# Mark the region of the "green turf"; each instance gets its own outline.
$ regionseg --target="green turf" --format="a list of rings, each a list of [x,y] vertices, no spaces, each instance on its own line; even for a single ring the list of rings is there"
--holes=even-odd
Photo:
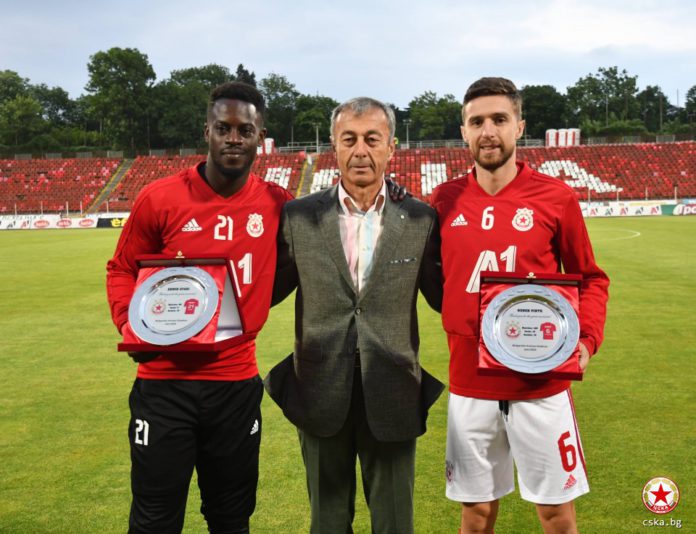
[[[119,338],[111,324],[104,292],[104,266],[115,246],[118,230],[70,230],[66,231],[0,231],[0,347],[0,532],[4,534],[65,533],[114,533],[126,531],[129,502],[128,410],[127,399],[136,366],[114,349]],[[663,217],[590,220],[588,224],[598,259],[612,280],[606,340],[583,381],[573,386],[592,490],[577,502],[579,524],[583,533],[644,532],[643,520],[659,519],[644,508],[640,498],[644,482],[657,475],[674,479],[681,489],[681,504],[665,519],[680,519],[685,532],[696,528],[696,464],[692,457],[696,446],[694,358],[696,334],[691,313],[696,292],[696,218]],[[308,531],[308,508],[296,431],[266,397],[257,511],[252,520],[252,533],[300,533]],[[418,443],[416,494],[416,533],[423,534],[456,533],[459,507],[444,497],[444,443],[446,424],[446,399],[438,400],[429,418],[429,431]],[[292,348],[292,302],[276,307],[259,339],[259,364],[263,374]],[[422,359],[425,367],[446,382],[447,351],[438,316],[423,306],[421,314]],[[539,532],[533,507],[514,494],[502,500],[497,533]],[[192,484],[184,532],[205,532],[196,483]],[[359,496],[355,533],[370,533],[365,501]]]

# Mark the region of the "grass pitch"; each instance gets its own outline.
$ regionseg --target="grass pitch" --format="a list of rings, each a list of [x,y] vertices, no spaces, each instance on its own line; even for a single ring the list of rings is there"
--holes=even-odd
[[[104,267],[115,246],[119,231],[108,230],[0,231],[0,345],[0,533],[113,533],[126,531],[130,497],[127,400],[136,365],[115,349],[118,337],[110,321],[104,286]],[[585,533],[645,532],[644,522],[658,519],[689,532],[696,528],[696,463],[692,460],[696,439],[695,353],[696,331],[691,311],[696,293],[696,218],[664,217],[588,220],[598,261],[612,280],[605,344],[591,363],[584,381],[573,386],[592,492],[576,502],[580,530]],[[307,533],[309,512],[297,434],[267,396],[263,401],[264,424],[258,504],[251,526],[254,533]],[[420,534],[456,533],[460,506],[444,498],[444,448],[446,428],[446,399],[443,395],[431,411],[428,433],[418,441],[416,493],[416,532]],[[263,375],[292,348],[293,303],[289,300],[274,309],[258,341],[259,366]],[[448,354],[439,316],[423,305],[420,311],[423,365],[446,383]],[[667,516],[652,515],[641,503],[641,490],[649,478],[666,475],[680,485],[681,503]],[[496,531],[514,533],[539,532],[533,506],[513,494],[503,499]],[[185,533],[206,532],[195,478],[191,486]],[[367,508],[359,495],[354,532],[370,533]]]

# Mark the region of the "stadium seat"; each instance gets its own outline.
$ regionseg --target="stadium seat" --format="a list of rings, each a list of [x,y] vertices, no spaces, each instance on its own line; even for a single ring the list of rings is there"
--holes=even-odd
[[[85,159],[0,160],[0,213],[39,213],[43,212],[60,213],[78,213],[87,209],[98,194],[108,182],[117,169],[122,160],[115,158],[91,158]]]
[[[576,190],[580,198],[597,200],[670,199],[674,197],[676,188],[678,197],[696,197],[696,141],[650,144],[588,145],[565,147],[548,147],[518,148],[518,157],[535,169],[563,180]],[[86,159],[26,160],[0,160],[0,213],[25,213],[77,211],[88,207],[108,183],[122,161],[118,159]],[[467,148],[397,149],[385,172],[416,197],[428,201],[433,189],[442,182],[465,175],[474,163]],[[136,158],[128,172],[108,197],[109,211],[129,211],[139,191],[144,185],[202,161],[205,155],[188,156],[145,156]],[[278,184],[296,195],[307,159],[304,153],[258,155],[252,170],[264,179]],[[336,158],[331,151],[319,155],[314,162],[309,190],[313,192],[329,187],[337,181],[339,174]],[[106,211],[106,204],[101,204],[100,211]]]
[[[189,156],[141,156],[136,158],[132,166],[111,194],[109,198],[109,211],[125,211],[130,210],[140,189],[155,180],[171,175],[205,160],[205,155],[191,155]],[[276,153],[267,155],[258,155],[252,168],[253,172],[266,180],[279,184],[295,195],[297,191],[306,157],[304,153]],[[105,205],[100,208],[105,209]]]

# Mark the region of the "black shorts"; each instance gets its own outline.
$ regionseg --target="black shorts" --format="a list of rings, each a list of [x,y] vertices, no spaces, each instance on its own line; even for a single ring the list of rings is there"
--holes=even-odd
[[[255,508],[261,428],[260,406],[263,390],[261,379],[257,376],[244,381],[162,380],[136,379],[129,398],[131,417],[129,435],[132,467],[131,474],[132,501],[129,526],[129,533],[180,533],[183,527],[186,503],[193,469],[197,471],[202,503],[201,509],[211,532],[247,532],[249,519]]]

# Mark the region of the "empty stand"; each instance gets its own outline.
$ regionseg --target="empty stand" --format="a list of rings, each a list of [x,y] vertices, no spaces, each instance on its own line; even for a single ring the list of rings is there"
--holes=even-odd
[[[518,157],[540,171],[563,180],[576,190],[579,198],[596,200],[669,199],[674,197],[676,186],[678,198],[696,198],[696,141],[677,143],[518,148]],[[87,208],[109,181],[121,163],[120,159],[88,159],[0,160],[0,213],[65,212],[67,206],[72,213]],[[428,200],[434,188],[442,182],[464,175],[473,166],[473,160],[467,148],[435,148],[423,149],[397,150],[385,171],[418,198]],[[141,187],[155,180],[175,173],[204,160],[204,155],[138,157],[109,197],[109,211],[129,211]],[[296,195],[307,158],[304,153],[258,155],[252,170],[266,180],[275,182]],[[338,179],[339,173],[335,155],[328,151],[317,156],[312,172],[311,193],[330,186]],[[98,211],[107,211],[105,202]]]
[[[465,174],[474,162],[468,150],[459,148],[434,148],[428,149],[397,150],[387,167],[386,174],[391,177],[415,196],[422,199],[427,199],[435,187],[443,182]],[[334,153],[323,153],[317,158],[313,173],[312,192],[330,186],[337,181],[339,173],[336,159]]]
[[[678,143],[605,145],[535,148],[525,148],[518,151],[519,156],[541,172],[561,178],[578,191],[581,196],[606,200],[625,199],[668,199],[674,197],[676,187],[679,198],[696,196],[696,142],[682,142]]]
[[[566,147],[518,148],[518,158],[527,162],[535,169],[563,180],[576,190],[580,198],[587,198],[588,194],[592,200],[639,199],[673,199],[675,185],[679,198],[696,197],[696,141],[679,143],[575,146]],[[443,181],[464,175],[473,166],[473,160],[467,148],[423,149],[397,150],[385,171],[418,198],[428,200],[433,188]],[[318,156],[314,170],[312,192],[331,185],[338,179],[338,167],[335,156],[330,152]]]
[[[121,159],[105,158],[87,159],[8,160],[0,160],[0,213],[34,213],[47,212],[56,213],[69,211],[78,213],[81,209],[86,209],[109,180],[120,164]]]
[[[131,168],[111,194],[108,201],[110,211],[130,211],[139,191],[146,185],[158,179],[169,176],[205,160],[206,155],[191,155],[187,156],[141,156],[136,158]],[[252,168],[252,172],[287,189],[294,195],[297,191],[303,166],[306,158],[305,153],[296,153],[284,154],[277,153],[266,155],[258,155]],[[105,205],[99,208],[102,212],[106,209]]]
[[[267,181],[271,181],[287,189],[291,194],[296,195],[298,190],[304,164],[306,160],[306,155],[303,151],[299,153],[277,153],[257,156],[252,170]]]
[[[197,155],[187,156],[138,156],[134,161],[131,167],[111,193],[108,202],[108,211],[130,211],[138,192],[146,185],[160,178],[174,174],[205,159],[205,156]],[[106,203],[97,210],[106,212]]]

